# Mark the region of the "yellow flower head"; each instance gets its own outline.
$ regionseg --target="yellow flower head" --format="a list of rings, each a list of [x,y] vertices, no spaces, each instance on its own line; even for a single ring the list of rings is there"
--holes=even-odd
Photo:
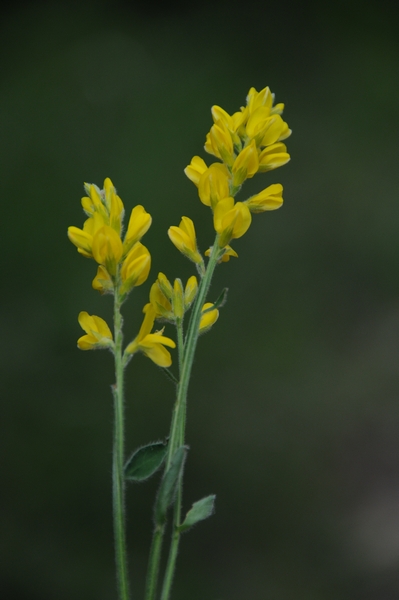
[[[188,165],[184,170],[187,177],[198,187],[201,176],[208,168],[204,160],[198,156],[194,156],[191,161],[190,165]]]
[[[121,235],[124,213],[123,202],[117,194],[111,180],[107,177],[104,182],[104,189],[100,190],[96,185],[84,183],[84,187],[88,195],[82,199],[82,205],[84,210],[89,217],[85,222],[82,229],[73,226],[68,228],[68,237],[82,255],[89,258],[94,258],[99,264],[104,266],[110,275],[114,278],[118,266],[121,261],[148,230],[152,221],[151,217],[145,210],[143,206],[139,205],[132,210],[125,238],[122,245]],[[93,285],[96,289],[102,290],[102,284],[95,278]]]
[[[122,295],[128,293],[134,287],[140,286],[147,280],[151,265],[151,256],[147,248],[138,241],[131,249],[127,255],[121,267],[121,278],[123,283],[121,290]]]
[[[269,186],[261,192],[248,199],[245,203],[248,207],[251,213],[259,213],[272,210],[276,210],[282,206],[283,202],[282,194],[283,190],[283,186],[280,184],[274,184]]]
[[[79,313],[78,320],[80,325],[87,335],[85,335],[79,338],[77,344],[81,350],[90,350],[100,348],[113,348],[112,334],[106,322],[101,318],[94,315],[90,316],[87,312],[83,311]]]
[[[217,203],[230,195],[229,189],[230,177],[229,171],[224,164],[218,163],[214,163],[205,171],[204,171],[199,180],[198,191],[200,199],[204,205],[210,206],[214,209]]]
[[[202,309],[202,313],[206,312],[201,317],[199,329],[200,333],[204,333],[209,330],[212,326],[217,320],[219,316],[219,312],[217,309],[209,310],[213,307],[213,303],[205,303]]]
[[[172,363],[172,359],[170,353],[164,346],[175,348],[176,346],[174,341],[162,335],[163,330],[153,333],[151,331],[153,327],[156,314],[155,310],[151,303],[147,303],[142,311],[146,314],[138,335],[132,343],[128,345],[125,351],[128,354],[133,354],[139,351],[143,352],[147,356],[156,364],[161,367],[169,367]]]
[[[251,214],[247,206],[241,202],[234,203],[234,199],[230,197],[219,202],[216,207],[214,213],[214,225],[216,232],[220,235],[218,243],[221,248],[225,247],[233,239],[238,238],[245,234],[251,223]]]
[[[202,258],[198,251],[197,247],[195,229],[193,221],[187,217],[182,217],[181,221],[178,227],[176,226],[171,226],[168,231],[169,238],[179,251],[197,264],[202,263]]]

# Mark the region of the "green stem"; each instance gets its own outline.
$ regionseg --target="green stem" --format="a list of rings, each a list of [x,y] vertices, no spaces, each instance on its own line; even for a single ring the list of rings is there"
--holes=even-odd
[[[164,525],[159,525],[155,527],[150,552],[145,595],[145,600],[154,600],[156,593],[159,575],[159,569],[163,536],[165,527]]]
[[[171,428],[166,465],[165,469],[169,468],[172,458],[176,450],[179,446],[179,436],[180,423],[178,407],[185,404],[187,396],[189,382],[197,343],[199,334],[199,326],[201,318],[202,308],[205,302],[215,268],[220,254],[220,250],[218,246],[218,235],[216,238],[213,248],[204,276],[201,280],[190,321],[184,346],[184,351],[176,402]]]
[[[199,326],[201,318],[202,308],[208,292],[215,267],[217,263],[219,252],[216,239],[206,271],[200,284],[189,326],[185,346],[183,342],[183,338],[178,329],[178,346],[180,370],[180,382],[178,387],[176,404],[169,443],[166,469],[168,469],[173,456],[177,448],[184,444],[185,437],[186,405],[188,388],[199,332]],[[182,489],[182,479],[180,477],[174,507],[173,529],[171,545],[162,588],[161,600],[169,600],[176,564],[180,539],[180,533],[179,529],[181,517]]]
[[[119,600],[129,600],[129,588],[126,549],[125,515],[124,492],[125,485],[124,480],[124,404],[123,373],[122,348],[123,342],[121,306],[121,301],[117,283],[115,287],[114,306],[115,370],[116,382],[113,389],[114,403],[114,435],[113,458],[113,512],[115,547],[115,553]]]

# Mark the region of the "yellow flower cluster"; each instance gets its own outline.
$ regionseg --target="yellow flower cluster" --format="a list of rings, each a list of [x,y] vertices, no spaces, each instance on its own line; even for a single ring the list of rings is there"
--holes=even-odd
[[[133,208],[125,234],[123,235],[124,206],[111,181],[108,177],[104,182],[104,187],[101,191],[95,184],[85,184],[85,189],[88,195],[82,198],[82,205],[87,217],[82,229],[72,226],[68,228],[68,237],[82,255],[95,260],[99,264],[96,276],[92,282],[93,288],[103,293],[114,293],[118,297],[121,304],[130,291],[147,280],[151,264],[151,257],[149,251],[140,241],[151,225],[152,219],[141,204]],[[125,352],[129,357],[140,350],[160,367],[169,367],[172,361],[170,354],[163,346],[175,347],[175,343],[160,332],[151,333],[154,323],[156,312],[150,303],[144,309],[145,317],[138,335],[133,342],[128,345]],[[79,314],[78,322],[86,334],[78,339],[78,347],[82,350],[90,350],[100,348],[116,349],[111,330],[102,318],[83,311]]]
[[[184,315],[190,308],[196,296],[198,289],[198,282],[196,276],[191,276],[188,280],[185,287],[180,279],[175,279],[173,286],[163,273],[159,273],[158,278],[152,286],[150,292],[150,303],[154,311],[156,319],[167,321],[174,323],[183,319]],[[214,305],[211,303],[206,303],[201,310],[207,312],[202,315],[199,327],[201,333],[209,329],[216,321],[219,315],[218,309],[209,310]]]
[[[253,87],[249,90],[246,106],[231,116],[219,106],[212,106],[212,115],[214,123],[206,137],[205,150],[223,162],[214,162],[208,167],[204,160],[198,156],[194,156],[190,164],[185,170],[185,174],[197,187],[201,203],[212,208],[215,231],[218,235],[218,246],[225,250],[222,260],[227,261],[229,257],[238,255],[229,246],[230,241],[238,238],[245,234],[251,223],[251,214],[278,209],[283,203],[282,193],[283,189],[280,184],[273,184],[244,202],[235,202],[234,198],[245,180],[253,177],[256,173],[269,171],[287,163],[291,159],[283,142],[292,132],[281,116],[284,108],[283,104],[274,105],[274,96],[268,87],[258,92]],[[190,219],[183,217],[179,227],[170,227],[169,232],[170,239],[180,251],[198,264],[202,260],[196,245],[194,225]]]
[[[190,276],[184,289],[181,279],[175,279],[173,287],[168,279],[163,273],[159,273],[158,278],[152,286],[150,292],[150,302],[155,312],[155,318],[174,322],[179,319],[183,319],[185,313],[190,307],[194,300],[198,290],[198,284],[196,276]]]
[[[81,199],[84,211],[88,217],[85,222],[82,229],[72,226],[68,228],[68,236],[71,242],[76,246],[79,253],[86,257],[94,259],[98,264],[97,274],[92,283],[93,288],[103,293],[113,293],[115,285],[120,285],[121,296],[128,294],[133,288],[145,282],[149,274],[151,263],[151,257],[147,248],[139,241],[148,230],[152,221],[151,217],[141,205],[136,206],[132,211],[125,235],[122,236],[123,228],[124,206],[111,181],[108,177],[104,182],[104,187],[102,191],[95,184],[84,184],[88,196]]]

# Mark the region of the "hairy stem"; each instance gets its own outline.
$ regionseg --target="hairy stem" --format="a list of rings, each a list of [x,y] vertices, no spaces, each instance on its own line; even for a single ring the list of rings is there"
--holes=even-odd
[[[177,398],[171,430],[166,467],[168,469],[174,453],[178,447],[184,445],[185,435],[187,393],[199,332],[202,309],[208,292],[215,267],[217,263],[219,252],[216,239],[208,265],[200,285],[190,321],[185,343],[183,346],[183,339],[178,330],[178,345],[180,372],[180,380],[177,392]],[[169,555],[162,588],[161,600],[169,600],[176,564],[180,539],[179,527],[181,522],[182,486],[182,478],[180,476],[174,506],[173,529]]]
[[[113,457],[113,513],[115,548],[115,554],[119,600],[129,600],[129,589],[126,547],[125,512],[124,493],[125,489],[123,468],[124,464],[124,401],[122,352],[123,338],[122,328],[123,322],[121,312],[121,302],[118,290],[118,285],[115,285],[114,308],[115,368],[116,381],[113,388],[114,404],[114,434]]]

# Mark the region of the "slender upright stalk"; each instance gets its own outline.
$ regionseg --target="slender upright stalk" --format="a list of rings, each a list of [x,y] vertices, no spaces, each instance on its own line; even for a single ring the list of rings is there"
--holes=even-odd
[[[169,469],[173,456],[177,449],[184,444],[185,432],[186,401],[188,387],[199,331],[202,310],[215,268],[220,255],[220,250],[217,244],[218,236],[217,237],[206,270],[200,284],[189,323],[187,335],[184,343],[181,324],[177,326],[180,378],[177,388],[177,395],[172,418],[165,468],[165,472]],[[179,481],[174,508],[174,528],[172,536],[171,546],[162,589],[162,600],[169,598],[175,567],[180,536],[178,529],[180,522],[180,517],[182,493],[182,482]],[[165,525],[155,527],[150,552],[146,587],[145,600],[154,600],[158,584],[159,570],[162,543],[165,530]]]
[[[167,463],[168,468],[174,453],[178,447],[184,444],[185,434],[186,408],[188,387],[198,338],[202,310],[210,285],[214,270],[218,261],[219,250],[216,239],[204,276],[200,284],[189,326],[184,347],[178,332],[178,346],[179,356],[183,356],[182,361],[179,357],[180,370],[180,380],[177,395],[176,406],[169,445]],[[179,529],[181,516],[182,490],[182,478],[180,477],[175,500],[174,509],[173,530],[170,549],[162,589],[161,600],[169,600],[176,564],[180,539],[180,533]]]
[[[125,518],[124,487],[125,489],[123,469],[124,465],[124,400],[123,377],[122,348],[123,342],[121,306],[121,301],[117,285],[115,286],[114,309],[115,369],[116,381],[113,388],[114,404],[114,434],[113,457],[113,513],[115,548],[115,554],[119,600],[129,600],[128,570],[127,566],[126,545]]]

